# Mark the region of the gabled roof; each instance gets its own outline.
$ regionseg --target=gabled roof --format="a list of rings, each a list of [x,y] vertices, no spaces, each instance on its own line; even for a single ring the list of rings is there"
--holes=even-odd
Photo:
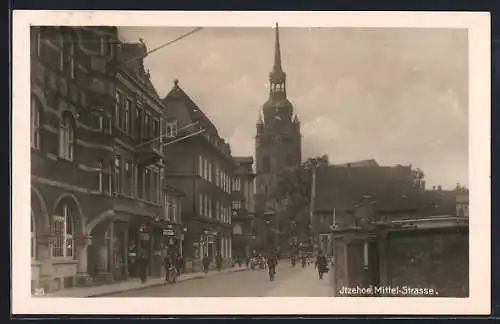
[[[182,102],[185,110],[190,119],[191,122],[199,121],[209,132],[213,134],[218,136],[218,132],[215,126],[211,121],[206,115],[180,86],[178,80],[175,80],[173,88],[170,91],[162,100],[167,105],[173,102]]]
[[[144,58],[147,54],[147,49],[144,43],[138,42],[140,43],[121,43],[119,47],[118,54],[118,58],[125,70],[133,76],[137,77],[143,84],[155,97],[160,98],[154,86],[151,81],[149,73],[144,68],[143,62]]]

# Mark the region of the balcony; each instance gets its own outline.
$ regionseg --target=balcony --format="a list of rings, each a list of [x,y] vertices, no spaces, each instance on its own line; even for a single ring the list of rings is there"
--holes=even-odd
[[[146,141],[138,145],[136,149],[136,160],[138,164],[143,165],[150,165],[156,163],[162,159],[161,148],[159,141],[149,141],[151,142]]]

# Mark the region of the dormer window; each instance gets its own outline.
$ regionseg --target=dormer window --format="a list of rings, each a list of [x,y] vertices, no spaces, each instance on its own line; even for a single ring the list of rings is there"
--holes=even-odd
[[[177,137],[178,131],[178,126],[177,121],[167,121],[166,126],[166,137],[169,138],[173,138]]]

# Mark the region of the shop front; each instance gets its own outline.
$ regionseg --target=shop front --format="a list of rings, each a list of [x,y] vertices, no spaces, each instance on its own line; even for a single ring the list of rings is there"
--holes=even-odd
[[[133,277],[139,277],[138,260],[141,256],[145,256],[148,259],[147,276],[159,277],[162,273],[162,263],[161,252],[162,242],[161,229],[148,218],[141,219],[130,223],[128,230],[127,266],[128,272],[128,276]]]

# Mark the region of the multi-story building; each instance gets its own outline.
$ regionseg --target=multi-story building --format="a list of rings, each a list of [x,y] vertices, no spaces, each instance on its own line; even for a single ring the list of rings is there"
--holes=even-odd
[[[232,158],[229,144],[219,135],[216,127],[202,111],[181,88],[176,80],[172,89],[162,101],[167,108],[164,116],[170,128],[180,140],[184,138],[182,145],[173,145],[168,147],[166,175],[169,184],[187,194],[182,205],[182,217],[187,228],[183,248],[187,270],[199,270],[203,257],[208,257],[214,259],[218,251],[225,260],[230,261],[232,256],[232,222],[231,217],[233,172],[238,168],[238,164]],[[199,136],[191,136],[199,133]]]
[[[269,235],[269,226],[273,226],[273,218],[264,220],[265,215],[276,214],[275,202],[269,196],[275,186],[277,174],[285,168],[301,164],[301,140],[300,123],[297,116],[294,112],[293,104],[288,100],[286,88],[286,75],[282,67],[278,25],[276,25],[275,34],[275,52],[273,69],[269,76],[269,98],[262,107],[263,119],[259,113],[259,119],[256,126],[255,150],[256,166],[256,187],[257,211],[259,222],[258,229],[259,240],[263,242],[268,241],[262,237]],[[262,243],[267,246],[272,243]]]
[[[233,234],[233,256],[237,259],[241,260],[250,257],[254,234],[255,198],[255,190],[254,186],[255,180],[255,173],[253,169],[253,157],[233,157],[237,164],[238,162],[239,168],[234,172],[233,185],[233,203],[232,212]]]
[[[123,44],[119,41],[117,29],[113,27],[31,27],[31,91],[32,95],[31,114],[31,181],[32,285],[50,291],[79,284],[88,284],[91,278],[108,281],[124,279],[135,274],[133,264],[139,253],[146,253],[153,260],[159,245],[163,242],[162,218],[181,235],[180,209],[171,210],[172,203],[164,204],[173,200],[178,207],[181,193],[161,185],[162,147],[158,145],[161,132],[163,106],[144,71],[140,54],[146,52],[142,44]],[[151,262],[150,275],[158,272],[155,262]],[[167,231],[170,236],[176,231]]]

